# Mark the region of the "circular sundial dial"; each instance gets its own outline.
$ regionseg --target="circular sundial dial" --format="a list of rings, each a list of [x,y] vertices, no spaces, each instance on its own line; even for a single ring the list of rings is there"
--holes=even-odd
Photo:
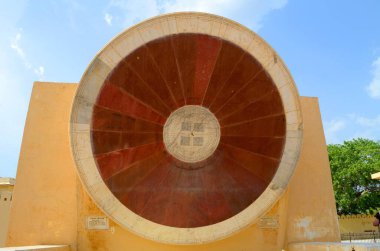
[[[145,21],[127,30],[111,41],[93,60],[81,79],[73,104],[70,133],[73,156],[83,185],[98,207],[116,223],[145,238],[170,244],[195,244],[209,242],[224,238],[252,224],[270,208],[284,192],[297,161],[302,139],[302,121],[297,90],[291,76],[280,58],[272,48],[256,34],[244,27],[225,18],[203,13],[176,13],[161,16]]]
[[[164,145],[169,153],[179,160],[190,163],[202,161],[211,156],[218,146],[220,138],[220,126],[216,118],[208,109],[198,105],[186,105],[174,111],[169,117],[164,125],[163,134]]]

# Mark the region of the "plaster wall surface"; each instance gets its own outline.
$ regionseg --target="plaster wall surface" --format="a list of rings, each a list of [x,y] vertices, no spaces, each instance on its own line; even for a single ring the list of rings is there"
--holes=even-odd
[[[349,215],[345,216],[340,216],[338,219],[341,233],[357,233],[370,232],[374,231],[377,232],[379,228],[375,227],[374,227],[372,223],[374,219],[374,215]]]
[[[322,241],[328,241],[333,242],[340,241],[340,237],[334,196],[333,192],[331,175],[325,138],[317,98],[308,98],[302,97],[301,104],[304,121],[304,140],[298,164],[293,177],[288,188],[289,194],[289,204],[287,228],[287,243],[299,242]]]
[[[300,160],[288,190],[264,217],[279,219],[277,227],[265,228],[258,222],[225,239],[207,244],[186,246],[162,244],[144,239],[122,228],[110,220],[110,228],[106,230],[86,230],[85,223],[87,216],[104,216],[101,210],[96,206],[83,188],[76,175],[75,166],[71,158],[69,139],[69,118],[73,96],[77,85],[36,82],[34,86],[24,133],[17,176],[18,184],[15,189],[9,230],[8,245],[70,244],[73,250],[216,250],[282,250],[287,242],[322,241],[339,241],[339,233],[326,149],[317,98],[300,98],[304,115],[304,126],[305,136]]]
[[[231,237],[218,241],[201,245],[170,245],[159,243],[142,238],[124,229],[112,222],[110,224],[110,230],[106,231],[89,231],[84,228],[84,220],[78,222],[78,250],[84,251],[97,250],[110,250],[114,251],[123,250],[145,250],[168,251],[181,250],[185,251],[192,250],[223,250],[227,251],[234,250],[257,250],[268,251],[281,250],[284,245],[285,228],[286,220],[286,199],[282,199],[265,215],[268,217],[279,217],[279,228],[271,229],[262,229],[257,224],[253,225]],[[104,215],[94,204],[85,191],[81,190],[80,200],[79,217],[83,219],[89,215]]]
[[[6,238],[9,221],[10,208],[12,199],[12,194],[14,186],[14,179],[4,178],[0,178],[0,247],[4,246]]]
[[[74,244],[76,240],[76,221],[77,203],[76,184],[77,180],[69,145],[68,129],[70,110],[73,95],[76,89],[76,85],[68,84],[46,83],[36,82],[33,87],[30,103],[25,126],[16,179],[19,185],[15,185],[11,210],[7,246],[50,244]]]

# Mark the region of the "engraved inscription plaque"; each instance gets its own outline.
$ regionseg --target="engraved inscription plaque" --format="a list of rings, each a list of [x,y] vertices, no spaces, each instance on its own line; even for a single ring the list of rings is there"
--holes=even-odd
[[[258,224],[260,228],[267,229],[275,229],[279,228],[279,220],[278,216],[264,216],[266,217],[261,217]]]
[[[86,228],[89,230],[108,230],[109,228],[109,222],[107,217],[101,216],[88,216],[86,219]]]

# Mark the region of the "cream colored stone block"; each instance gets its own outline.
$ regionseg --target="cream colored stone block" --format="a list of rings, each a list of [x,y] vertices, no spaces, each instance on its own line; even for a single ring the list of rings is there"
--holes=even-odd
[[[75,160],[77,161],[81,161],[79,160],[83,159],[93,158],[93,155],[91,146],[91,142],[89,134],[89,132],[72,132],[71,135],[71,143],[73,151],[72,150]]]
[[[176,26],[176,22],[174,18],[168,17],[167,18],[163,20],[160,22],[162,30],[162,35],[165,36],[173,34],[176,34],[177,32]]]
[[[212,30],[213,26],[213,23],[211,18],[207,17],[200,16],[198,19],[198,27],[197,25],[198,30],[196,30],[200,33],[206,34],[210,34]]]
[[[287,111],[285,115],[286,117],[286,123],[289,124],[296,124],[300,123],[300,119],[299,119],[301,115],[300,111],[296,110],[294,111],[288,112]]]
[[[301,137],[302,139],[302,130],[301,130],[297,128],[293,130],[287,128],[286,132],[286,136],[287,140],[289,138],[294,139],[298,142]],[[295,124],[290,125],[292,126]]]
[[[288,124],[287,122],[286,126],[286,130],[289,131],[294,131],[298,130],[302,131],[303,129],[302,121],[301,120],[297,122],[300,122],[296,124]]]
[[[78,99],[75,99],[72,111],[71,118],[71,122],[73,123],[86,124],[90,124],[91,120],[91,116],[93,109],[93,104],[92,104],[81,98],[76,98]]]
[[[131,221],[128,221],[129,218],[131,218],[133,213],[122,204],[118,201],[116,201],[114,207],[114,212],[112,215],[116,220],[126,225],[126,226],[131,225]]]
[[[177,32],[180,33],[196,33],[197,31],[198,20],[197,16],[186,15],[180,16],[179,15],[175,17],[177,26]]]
[[[299,143],[299,139],[302,135],[303,134],[299,133],[298,132],[297,137],[291,138],[287,136],[286,140],[286,144],[284,149],[284,153],[291,156],[294,156],[295,159],[300,153],[301,148],[301,144]]]
[[[210,240],[217,239],[221,238],[218,236],[227,236],[232,233],[228,231],[229,229],[234,228],[233,220],[232,222],[228,222],[228,225],[226,226],[225,222],[223,222],[224,224],[219,225],[221,226],[213,225],[209,231],[213,234],[207,238]]]
[[[294,90],[290,84],[287,84],[285,85],[279,89],[278,89],[283,103],[284,109],[286,113],[291,112],[297,110],[299,110],[299,103],[296,102],[298,102],[297,97],[298,96],[295,89]]]
[[[249,47],[247,49],[248,52],[261,63],[265,70],[266,69],[267,69],[270,63],[273,63],[274,59],[274,53],[271,49],[271,48],[267,46],[265,42],[257,36],[253,39],[253,40]]]
[[[129,223],[128,224],[120,221],[120,219],[124,219],[126,213],[125,212],[125,207],[118,199],[112,201],[112,207],[110,207],[110,210],[106,213],[112,218],[117,218],[114,216],[118,215],[120,216],[117,221],[122,225],[128,225]],[[113,196],[110,191],[109,193],[110,193],[107,197],[111,196],[112,198]]]
[[[196,231],[197,241],[202,243],[207,242],[211,241],[209,240],[213,240],[217,237],[215,233],[215,229],[219,228],[220,226],[219,224],[215,224],[207,227],[202,227],[198,229],[194,230]]]
[[[88,186],[88,190],[90,190],[94,196],[93,197],[98,199],[98,203],[101,207],[101,209],[104,205],[105,207],[106,201],[110,201],[110,197],[109,196],[110,194],[108,190],[109,190],[102,179],[102,177],[96,172],[89,172],[88,169],[91,169],[96,168],[96,163],[95,166],[90,163],[89,162],[90,166],[86,166],[87,172],[87,173],[91,173],[90,175],[86,175],[87,180],[90,182]]]
[[[176,32],[171,32],[168,20],[166,19],[164,20],[163,20],[160,22],[162,30],[162,36],[166,36],[170,34],[174,34]]]
[[[99,93],[103,85],[106,78],[93,73],[90,71],[85,74],[81,80],[81,86],[78,90],[77,94],[77,98],[80,98],[85,101],[93,105],[96,101]]]
[[[221,25],[221,24],[218,20],[212,19],[211,24],[211,30],[209,34],[210,35],[214,36],[218,36],[220,31]]]
[[[284,150],[292,153],[295,154],[300,150],[299,138],[302,137],[302,133],[299,131],[297,131],[295,135],[292,135],[293,137],[286,136],[286,141],[285,145]]]
[[[225,34],[227,29],[230,24],[226,23],[228,22],[223,21],[219,21],[220,23],[219,31],[218,36],[223,37],[221,38],[225,38]]]
[[[135,30],[127,31],[119,36],[115,41],[111,42],[111,44],[114,49],[118,54],[123,59],[133,51],[144,44],[144,42],[136,28]],[[106,49],[108,49],[107,46]]]
[[[169,31],[170,32],[166,34],[174,34],[178,33],[177,25],[175,17],[171,16],[167,18],[167,22]]]
[[[293,152],[290,152],[286,151],[286,147],[285,146],[285,150],[281,159],[280,167],[281,167],[282,162],[284,162],[286,164],[290,164],[291,166],[296,164],[298,158],[297,157]],[[277,175],[277,173],[282,176],[282,174],[278,172],[275,174]],[[278,171],[280,171],[280,169],[279,167]],[[282,169],[281,170],[282,172]]]
[[[130,214],[128,214],[128,219],[122,219],[126,221],[127,221],[127,225],[129,225],[132,230],[139,235],[142,236],[146,237],[147,235],[143,232],[145,231],[140,231],[144,229],[144,227],[150,229],[150,226],[148,225],[141,225],[144,224],[144,223],[147,224],[149,223],[143,218],[133,213],[134,212],[129,211]]]
[[[204,243],[203,236],[204,236],[210,232],[206,229],[201,227],[195,230],[189,229],[192,230],[192,235],[194,240],[194,244],[200,244]]]
[[[183,241],[190,240],[185,237],[188,237],[184,231],[183,232],[184,229],[177,231],[175,229],[171,228],[165,228],[158,226],[154,226],[156,227],[151,227],[151,228],[157,237],[156,236],[156,241],[168,243],[168,239],[170,239],[174,240],[175,243],[179,243],[179,241]]]
[[[149,234],[151,234],[157,238],[159,234],[160,226],[144,219],[140,218],[136,218],[133,220],[135,220],[133,224],[133,229],[137,231],[138,232],[146,232],[143,230],[149,229]],[[163,229],[167,231],[172,228],[168,227],[166,230],[165,228]],[[171,237],[170,234],[166,237]],[[162,241],[166,241],[164,240],[162,239]]]
[[[83,181],[87,185],[87,189],[92,192],[94,192],[94,187],[95,188],[99,188],[97,187],[100,183],[104,183],[101,177],[98,172],[88,171],[90,170],[97,169],[95,161],[93,157],[89,158],[82,158],[77,160],[78,166],[79,164],[78,169],[81,174]],[[97,196],[101,196],[100,195],[99,193],[90,193]]]
[[[163,33],[163,29],[164,30],[162,25],[161,22],[157,22],[151,21],[140,27],[137,29],[142,39],[145,43],[149,42],[165,35],[167,35]]]
[[[88,124],[75,123],[71,123],[71,130],[74,132],[89,132],[90,130],[90,125]]]
[[[239,225],[240,229],[244,228],[250,225],[255,223],[256,217],[260,217],[263,212],[262,211],[263,208],[259,206],[252,204],[240,213],[232,217],[236,218],[234,219],[237,223]],[[259,197],[258,201],[262,203],[263,200]]]
[[[271,188],[276,189],[286,189],[287,186],[290,178],[293,174],[294,166],[295,162],[291,162],[293,161],[288,159],[284,159],[284,157],[280,164],[275,176],[274,177],[272,181],[273,182],[273,186],[270,185]],[[293,156],[292,153],[288,153],[288,155]]]
[[[239,45],[239,46],[245,50],[249,47],[252,42],[254,38],[253,33],[249,32],[241,27],[239,27],[236,25],[229,25],[226,30],[225,34],[224,35],[225,39]]]
[[[110,218],[116,221],[118,221],[113,216],[117,211],[120,207],[120,201],[111,193],[106,185],[102,180],[101,182],[97,182],[92,185],[89,189],[91,189],[92,193],[94,194],[93,198],[97,201],[98,206],[103,209],[103,210],[107,215]]]
[[[112,69],[123,59],[121,55],[117,51],[116,52],[112,46],[107,46],[98,56],[99,59],[101,60],[106,64]]]
[[[111,69],[108,65],[98,58],[95,58],[87,70],[90,74],[95,74],[101,78],[102,79],[106,79]]]
[[[280,88],[285,85],[290,84],[288,83],[293,82],[291,77],[288,73],[287,70],[283,64],[281,63],[278,55],[274,54],[273,56],[274,58],[274,62],[273,64],[269,64],[267,70],[270,75],[278,88]]]
[[[108,212],[109,214],[113,214],[118,208],[118,204],[120,203],[118,199],[111,194],[107,188],[108,192],[107,190],[104,194],[104,198],[101,203],[102,207],[103,209],[104,207],[104,211]],[[104,183],[103,186],[106,186]]]

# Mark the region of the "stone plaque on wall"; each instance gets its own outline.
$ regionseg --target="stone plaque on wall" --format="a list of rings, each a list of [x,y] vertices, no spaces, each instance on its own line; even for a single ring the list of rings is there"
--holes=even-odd
[[[107,217],[103,216],[88,216],[86,219],[86,229],[91,230],[108,230],[109,228],[109,222]]]
[[[260,219],[258,225],[260,228],[269,229],[275,229],[279,228],[279,220],[278,216],[266,216],[261,218]]]

